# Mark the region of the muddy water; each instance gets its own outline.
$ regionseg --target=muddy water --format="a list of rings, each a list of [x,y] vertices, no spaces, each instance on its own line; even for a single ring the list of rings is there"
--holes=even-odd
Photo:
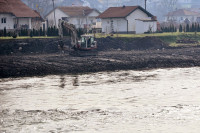
[[[79,75],[57,75],[42,77],[31,77],[12,79],[0,79],[0,133],[14,133],[19,132],[24,133],[49,132],[53,133],[80,132],[92,133],[97,132],[131,133],[129,132],[139,133],[199,133],[200,129],[200,68],[177,68],[175,69],[161,69],[146,71],[129,71],[107,72]]]

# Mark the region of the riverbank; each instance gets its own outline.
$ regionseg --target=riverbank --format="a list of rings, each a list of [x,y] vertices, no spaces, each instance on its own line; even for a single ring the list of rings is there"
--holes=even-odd
[[[72,74],[92,72],[124,70],[152,69],[155,68],[182,67],[187,67],[200,66],[200,48],[198,44],[184,46],[174,47],[169,46],[169,43],[157,37],[151,37],[148,36],[144,37],[129,38],[123,37],[109,37],[97,38],[98,46],[98,56],[80,57],[75,57],[69,56],[69,53],[67,51],[70,44],[70,39],[68,38],[63,39],[64,45],[64,54],[59,45],[59,38],[48,38],[14,39],[6,39],[0,40],[0,78],[14,77],[29,76],[36,76],[56,74]]]
[[[29,76],[38,76],[56,74],[74,74],[92,72],[108,71],[123,70],[127,70],[150,69],[158,68],[181,67],[189,67],[200,66],[200,47],[183,47],[179,48],[156,50],[138,50],[124,51],[120,50],[104,51],[99,52],[98,56],[86,57],[74,57],[70,56],[66,53],[40,54],[10,55],[6,55],[0,56],[0,78],[14,77]]]

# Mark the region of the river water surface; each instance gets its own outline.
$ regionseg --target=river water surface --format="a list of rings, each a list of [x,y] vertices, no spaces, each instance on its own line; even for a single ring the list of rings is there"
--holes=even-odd
[[[199,133],[200,129],[200,67],[194,68],[185,68],[163,69],[140,71],[128,71],[106,72],[95,73],[79,75],[54,75],[42,77],[33,77],[0,79],[0,133],[44,133],[48,132],[53,133],[81,132],[90,133],[101,132],[126,133]]]

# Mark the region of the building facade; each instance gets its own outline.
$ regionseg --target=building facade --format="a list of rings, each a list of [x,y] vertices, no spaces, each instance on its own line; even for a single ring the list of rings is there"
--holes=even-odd
[[[90,7],[80,6],[71,6],[69,7],[58,7],[56,8],[48,14],[47,13],[46,17],[45,17],[48,22],[48,25],[49,27],[54,26],[58,27],[59,18],[60,19],[66,21],[74,25],[75,25],[76,28],[90,28],[97,24],[98,20],[95,18],[101,13],[98,10],[89,8]],[[55,12],[55,16],[54,14]]]
[[[165,22],[170,22],[183,23],[187,21],[193,23],[198,22],[199,24],[200,14],[200,13],[194,11],[190,11],[185,9],[178,9],[178,10],[171,12],[170,12],[166,15],[165,16]]]
[[[97,17],[102,19],[102,32],[109,33],[132,33],[141,34],[145,32],[155,32],[157,29],[157,21],[153,15],[148,12],[143,8],[139,6],[125,6],[121,7],[111,7]]]
[[[38,29],[40,28],[43,20],[39,14],[35,11],[31,9],[22,2],[20,1],[22,0],[14,0],[16,1],[10,0],[0,0],[1,5],[0,6],[0,21],[1,19],[0,30],[1,30],[5,28],[9,30],[20,29],[22,28],[27,29],[34,29],[32,28]]]

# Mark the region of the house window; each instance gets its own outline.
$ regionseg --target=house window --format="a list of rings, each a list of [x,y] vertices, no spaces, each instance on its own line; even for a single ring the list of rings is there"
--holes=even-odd
[[[6,18],[2,18],[1,21],[1,23],[6,23]]]
[[[69,21],[69,18],[67,17],[62,17],[62,21],[63,20],[67,22]]]

